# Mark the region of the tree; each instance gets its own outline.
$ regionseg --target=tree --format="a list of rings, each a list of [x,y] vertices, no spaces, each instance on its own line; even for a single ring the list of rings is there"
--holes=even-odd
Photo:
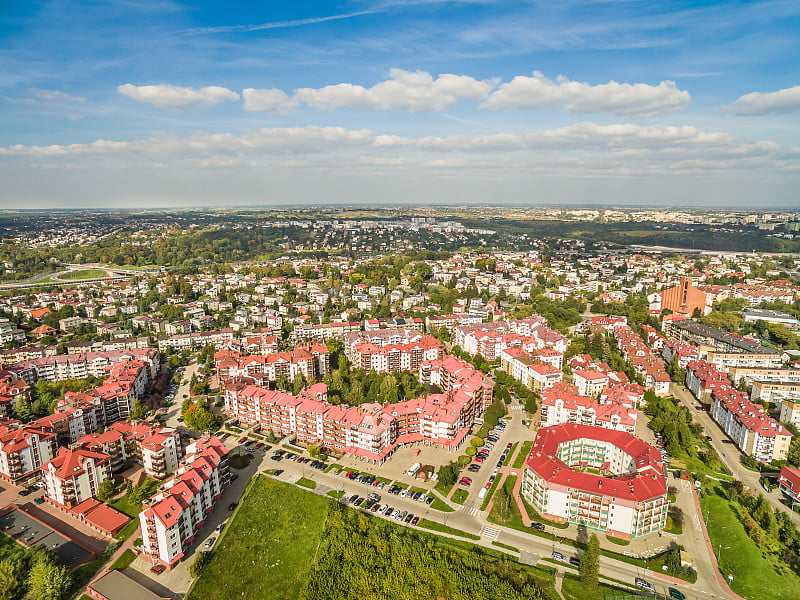
[[[139,398],[135,398],[132,409],[129,415],[128,420],[141,420],[145,418],[147,414],[147,407],[143,404]]]
[[[110,479],[105,479],[99,486],[97,495],[98,499],[104,502],[111,498],[115,490],[115,486],[114,481]]]
[[[30,596],[39,600],[61,600],[68,596],[72,583],[72,577],[66,568],[58,563],[52,558],[37,557],[29,573],[27,582]]]
[[[25,422],[29,421],[34,417],[30,402],[24,397],[20,397],[17,401],[15,408],[16,415],[20,421]]]
[[[21,560],[14,558],[8,558],[0,562],[0,600],[15,600],[23,596],[25,588],[25,568]]]
[[[450,462],[450,463],[439,468],[438,475],[438,482],[448,488],[454,485],[457,479],[460,468],[457,462]]]
[[[585,587],[593,590],[597,588],[599,581],[599,571],[600,543],[596,534],[592,533],[588,542],[587,547],[582,558],[580,571],[582,583]]]

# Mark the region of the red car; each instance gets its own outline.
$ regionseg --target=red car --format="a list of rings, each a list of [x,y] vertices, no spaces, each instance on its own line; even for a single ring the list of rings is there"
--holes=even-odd
[[[481,457],[477,457],[474,459],[476,463],[482,463],[484,459]]]
[[[238,443],[241,444],[247,441],[248,438],[245,436],[238,438]]]
[[[152,572],[157,575],[165,571],[166,569],[167,568],[163,565],[159,564],[154,566],[149,570]]]
[[[260,442],[258,442],[255,446],[256,449],[260,449],[264,444]]]

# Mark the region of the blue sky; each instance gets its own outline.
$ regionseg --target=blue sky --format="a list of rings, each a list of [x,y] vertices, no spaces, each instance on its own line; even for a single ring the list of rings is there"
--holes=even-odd
[[[797,1],[683,2],[560,0],[533,2],[402,0],[334,2],[159,2],[144,0],[21,2],[7,0],[0,5],[0,208],[44,207],[358,203],[593,204],[800,208],[800,5]]]

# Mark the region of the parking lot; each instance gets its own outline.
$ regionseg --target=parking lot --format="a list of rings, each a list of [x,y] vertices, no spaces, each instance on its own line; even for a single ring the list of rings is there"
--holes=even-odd
[[[51,550],[56,553],[64,564],[71,568],[86,561],[92,557],[93,553],[66,536],[20,509],[15,508],[0,518],[0,531],[27,547],[42,546]]]

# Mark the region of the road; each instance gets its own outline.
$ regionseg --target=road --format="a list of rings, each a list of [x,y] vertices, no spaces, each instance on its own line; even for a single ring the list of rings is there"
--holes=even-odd
[[[693,395],[685,386],[672,382],[671,387],[671,394],[684,405],[688,407],[694,420],[703,426],[705,434],[711,438],[710,442],[722,461],[732,474],[734,478],[740,481],[754,492],[763,494],[774,509],[785,511],[796,525],[800,527],[800,516],[781,502],[782,495],[779,491],[769,492],[763,488],[760,482],[761,475],[744,467],[739,463],[745,456],[715,422],[709,413],[704,410],[695,408],[697,403]]]

